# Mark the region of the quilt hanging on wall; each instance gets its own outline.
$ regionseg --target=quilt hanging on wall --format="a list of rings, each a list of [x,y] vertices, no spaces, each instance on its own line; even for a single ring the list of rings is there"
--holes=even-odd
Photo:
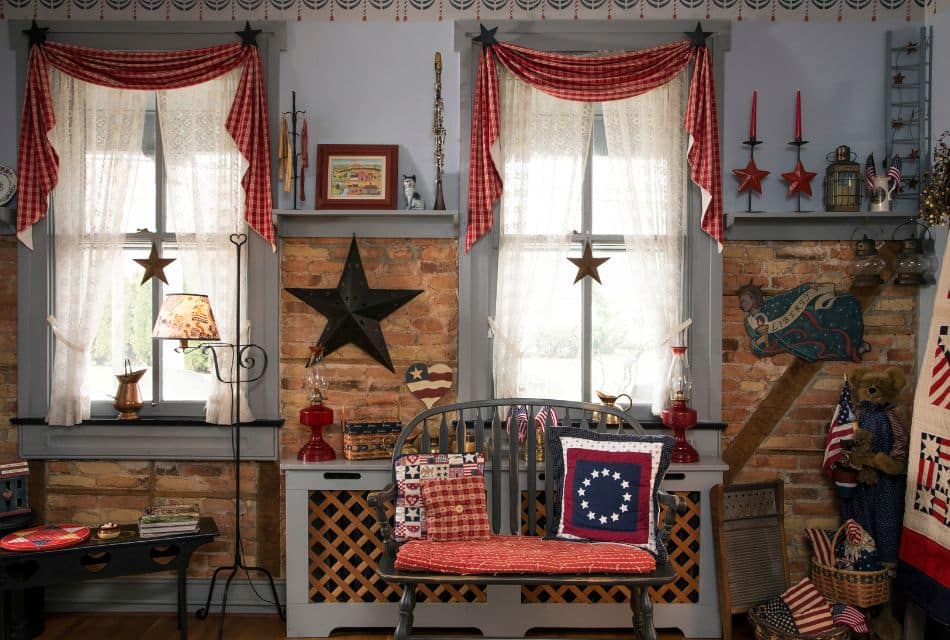
[[[944,254],[924,357],[915,394],[913,419],[908,454],[908,469],[903,530],[899,553],[898,586],[931,617],[945,624],[950,623],[950,348],[950,244]]]
[[[0,0],[0,19],[75,20],[184,20],[192,21],[254,20],[433,21],[476,20],[492,21],[527,20],[687,19],[692,20],[725,19],[729,20],[860,21],[880,20],[920,22],[935,10],[937,0]]]

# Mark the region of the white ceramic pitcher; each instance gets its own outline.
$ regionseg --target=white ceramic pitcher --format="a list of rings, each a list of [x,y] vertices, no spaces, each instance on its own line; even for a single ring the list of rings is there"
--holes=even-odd
[[[873,182],[870,191],[870,212],[889,212],[891,203],[892,195],[897,186],[897,182],[892,182],[887,175],[879,175],[873,177]]]

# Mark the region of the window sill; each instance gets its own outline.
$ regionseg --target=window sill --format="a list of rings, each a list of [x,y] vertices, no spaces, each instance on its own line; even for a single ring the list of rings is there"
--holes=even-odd
[[[142,418],[138,420],[93,419],[72,427],[50,426],[42,418],[16,418],[10,422],[19,426],[20,455],[25,458],[46,459],[201,460],[233,460],[232,428],[227,425],[215,425],[191,418]],[[284,420],[259,420],[241,424],[241,460],[277,460],[279,453],[279,430]]]

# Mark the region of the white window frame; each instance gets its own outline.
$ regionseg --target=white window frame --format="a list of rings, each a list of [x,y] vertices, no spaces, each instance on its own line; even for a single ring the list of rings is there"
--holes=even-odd
[[[722,326],[722,261],[718,246],[700,229],[701,201],[698,188],[690,182],[688,197],[687,279],[685,285],[684,316],[694,318],[689,334],[690,355],[693,377],[692,405],[703,422],[719,422],[721,414]],[[488,335],[487,320],[494,312],[498,238],[497,225],[466,254],[464,244],[467,222],[464,217],[459,226],[459,261],[459,399],[463,401],[492,397],[491,341]],[[652,21],[639,23],[606,21],[542,22],[527,21],[499,22],[496,37],[501,41],[541,50],[564,52],[611,50],[638,50],[678,40],[696,26],[686,21]],[[462,124],[460,158],[460,202],[467,202],[472,103],[480,45],[471,39],[480,33],[477,21],[458,21],[455,26],[455,50],[460,54],[460,120]],[[722,123],[724,54],[730,47],[730,25],[728,21],[704,21],[703,28],[714,33],[707,42],[712,52],[719,118]],[[647,405],[638,405],[633,412],[637,419],[654,420]]]
[[[33,227],[34,250],[18,245],[18,411],[20,455],[33,458],[188,459],[213,460],[233,460],[232,429],[203,422],[204,402],[171,402],[154,413],[156,420],[134,425],[115,425],[94,415],[102,403],[95,403],[93,419],[72,427],[46,426],[41,419],[47,414],[54,338],[45,320],[52,312],[54,271],[49,217],[45,217]],[[246,315],[253,328],[254,341],[265,349],[271,360],[264,378],[248,387],[248,399],[258,425],[242,429],[242,459],[273,460],[278,459],[280,415],[279,404],[279,261],[269,244],[248,228],[249,239],[247,252],[248,300]],[[58,42],[115,50],[179,50],[237,42],[235,23],[119,23],[115,22],[81,23],[67,21],[43,23],[50,28],[48,36]],[[276,135],[279,118],[279,52],[286,49],[286,25],[274,22],[253,25],[263,30],[257,37],[264,71],[269,111],[269,131],[272,138]],[[22,105],[29,43],[21,31],[30,27],[27,21],[13,21],[9,23],[10,44],[17,54],[17,102]],[[272,184],[276,184],[276,147],[271,149]]]

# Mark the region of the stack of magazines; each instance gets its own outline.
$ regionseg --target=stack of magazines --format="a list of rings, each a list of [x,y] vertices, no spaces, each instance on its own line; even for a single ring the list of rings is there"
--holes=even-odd
[[[155,505],[146,507],[145,511],[139,520],[139,537],[155,537],[197,532],[199,515],[197,504],[190,505]]]

